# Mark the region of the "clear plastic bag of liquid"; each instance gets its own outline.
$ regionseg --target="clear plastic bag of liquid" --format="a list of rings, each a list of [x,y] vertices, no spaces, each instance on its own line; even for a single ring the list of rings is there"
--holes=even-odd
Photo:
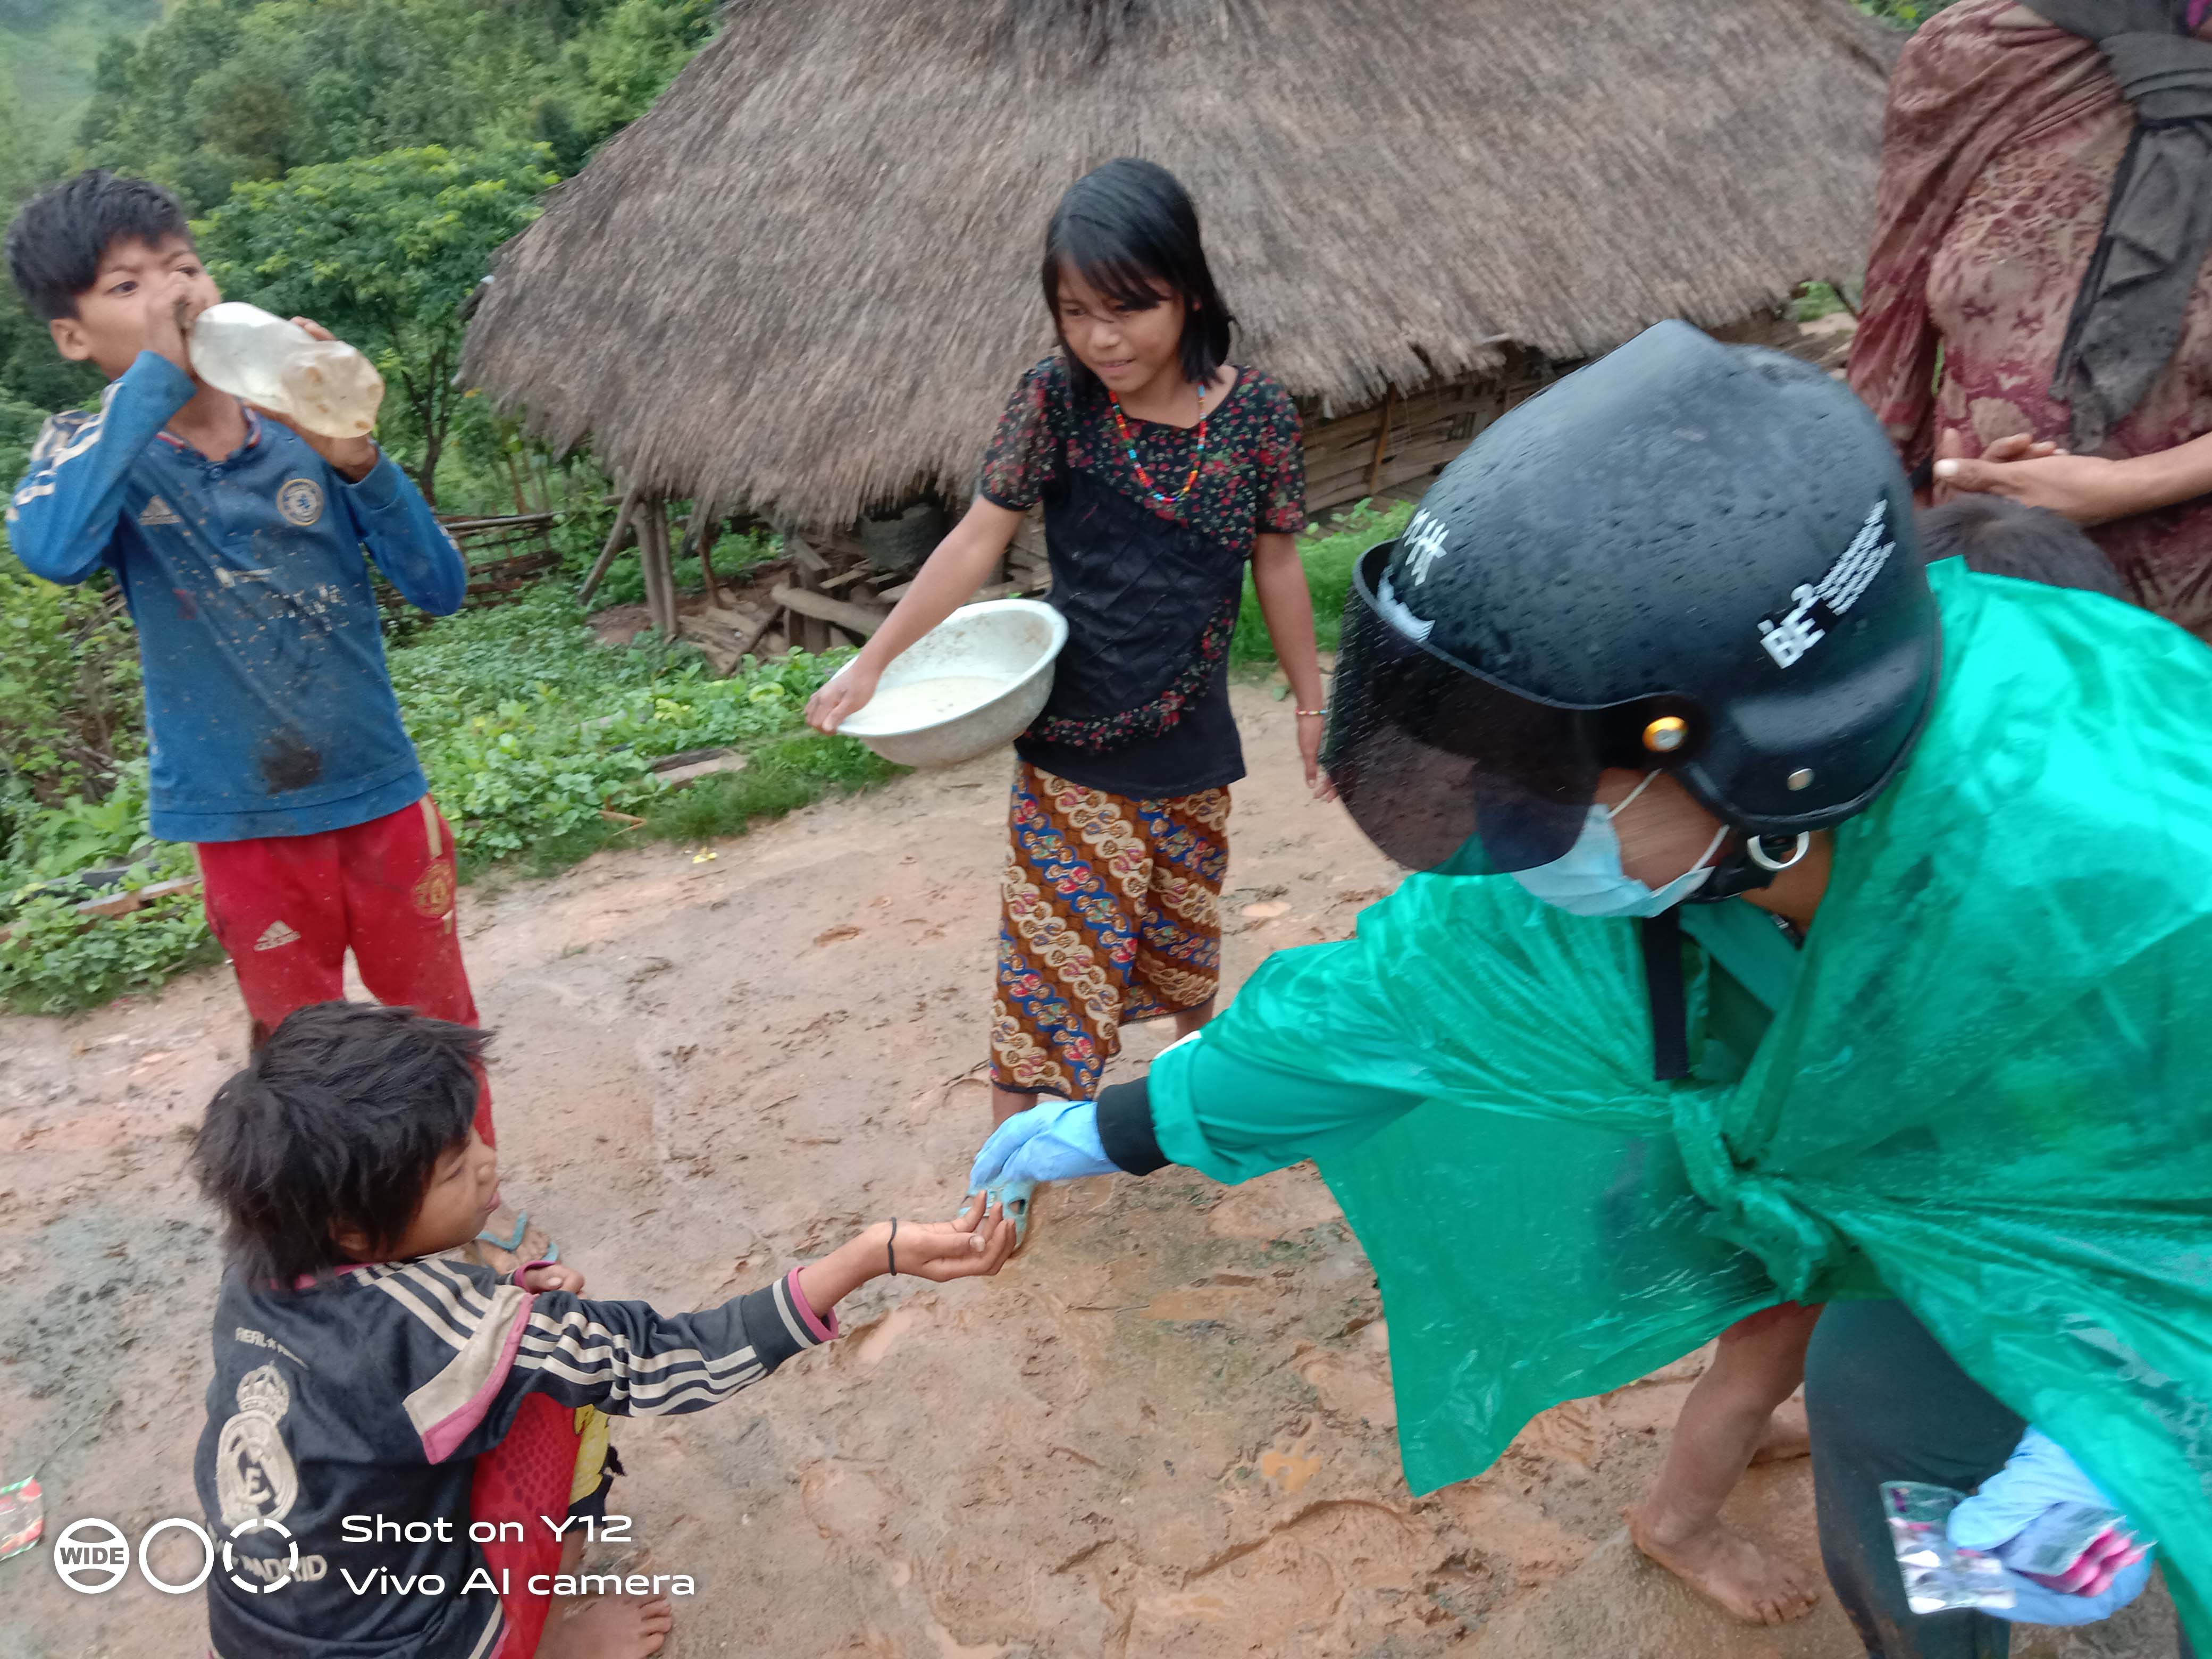
[[[337,438],[364,437],[373,430],[385,387],[380,374],[361,352],[340,341],[319,341],[295,325],[246,303],[226,301],[204,309],[192,323],[189,348],[193,370],[208,384],[291,419],[318,434]]]
[[[1952,1544],[1946,1531],[1950,1513],[1965,1496],[1954,1489],[1924,1483],[1886,1481],[1881,1487],[1885,1515],[1911,1612],[1919,1615],[1960,1608],[1990,1610],[2012,1607],[2015,1595],[1996,1555]]]

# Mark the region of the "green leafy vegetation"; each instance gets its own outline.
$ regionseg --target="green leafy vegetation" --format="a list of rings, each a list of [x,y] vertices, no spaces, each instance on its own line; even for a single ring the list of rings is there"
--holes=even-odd
[[[1364,499],[1338,513],[1327,526],[1310,525],[1299,546],[1313,599],[1317,644],[1324,653],[1338,648],[1341,621],[1358,559],[1376,544],[1395,538],[1411,520],[1415,507],[1407,501],[1381,507]],[[1231,647],[1231,665],[1243,666],[1273,663],[1275,659],[1252,580],[1247,573],[1244,599]]]
[[[1949,4],[1954,0],[1854,0],[1862,9],[1888,22],[1907,29],[1915,28]]]
[[[0,1002],[19,1012],[52,1014],[92,1006],[128,992],[152,989],[182,970],[222,960],[222,951],[206,927],[196,891],[170,894],[127,915],[88,924],[76,912],[77,895],[38,896],[18,906],[7,922],[8,938],[0,943]]]
[[[88,160],[145,173],[178,188],[196,212],[217,207],[239,182],[278,179],[294,169],[431,145],[458,149],[544,143],[558,171],[573,173],[597,144],[639,114],[712,32],[712,0],[179,0],[143,36],[118,35],[100,54],[76,145]]]
[[[1796,322],[1807,323],[1849,310],[1849,303],[1831,283],[1815,280],[1802,284],[1790,304],[1790,315]]]
[[[749,746],[798,729],[805,701],[844,658],[803,653],[720,679],[696,652],[647,642],[623,651],[599,646],[566,589],[547,584],[508,607],[465,613],[427,629],[417,643],[391,653],[393,684],[436,795],[455,829],[457,844],[478,861],[514,857],[545,838],[566,835],[599,821],[603,807],[641,815],[665,787],[648,765],[661,757],[707,747]]]

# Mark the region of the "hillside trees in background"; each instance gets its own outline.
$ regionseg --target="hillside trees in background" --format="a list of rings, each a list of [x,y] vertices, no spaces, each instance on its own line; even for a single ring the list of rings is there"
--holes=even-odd
[[[714,0],[506,0],[494,7],[459,0],[181,0],[139,40],[114,39],[100,56],[93,99],[76,137],[87,161],[155,176],[179,189],[196,213],[215,208],[238,182],[272,180],[295,168],[430,144],[456,149],[544,142],[557,172],[573,173],[599,142],[640,113],[712,33]]]
[[[429,145],[294,169],[279,180],[238,183],[226,203],[195,227],[210,271],[228,296],[246,299],[280,314],[311,317],[372,357],[387,380],[387,408],[402,418],[397,428],[387,419],[384,434],[415,449],[414,474],[426,497],[435,502],[435,474],[464,395],[453,384],[464,333],[459,310],[488,267],[493,251],[536,217],[538,196],[554,181],[544,146],[455,151]]]

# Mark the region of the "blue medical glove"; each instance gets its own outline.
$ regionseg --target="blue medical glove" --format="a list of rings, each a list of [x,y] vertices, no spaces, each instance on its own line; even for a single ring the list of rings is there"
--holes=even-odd
[[[1119,1167],[1106,1157],[1098,1129],[1096,1103],[1050,1099],[1005,1121],[988,1139],[971,1169],[969,1191],[994,1190],[1018,1182],[1047,1182],[1119,1172]]]
[[[2081,1504],[2117,1511],[2118,1507],[2056,1442],[2031,1425],[2008,1464],[1951,1512],[1947,1529],[1952,1543],[1994,1553],[2006,1565],[2005,1577],[2016,1598],[2011,1609],[1989,1609],[1993,1615],[2020,1622],[2061,1626],[2085,1625],[2108,1618],[2141,1595],[2154,1565],[2146,1540],[2140,1558],[2115,1571],[2106,1586],[2093,1595],[2066,1592],[2014,1568],[2025,1554],[2014,1547],[2026,1530],[2056,1506]],[[2127,1531],[2124,1520],[2114,1523],[2113,1530]]]

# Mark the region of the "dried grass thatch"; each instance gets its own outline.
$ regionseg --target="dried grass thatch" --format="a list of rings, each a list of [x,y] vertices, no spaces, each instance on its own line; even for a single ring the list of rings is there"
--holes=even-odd
[[[465,373],[557,447],[582,442],[645,487],[824,526],[934,484],[962,495],[1015,377],[1050,343],[1033,276],[1045,219],[1067,182],[1113,155],[1141,154],[1172,167],[1198,198],[1218,279],[1243,324],[1238,354],[1341,412],[1385,393],[1493,368],[1510,343],[1566,359],[1604,350],[1666,316],[1717,325],[1781,299],[1796,280],[1851,269],[1866,235],[1891,38],[1840,0],[732,0],[719,38],[505,250],[470,332]]]

